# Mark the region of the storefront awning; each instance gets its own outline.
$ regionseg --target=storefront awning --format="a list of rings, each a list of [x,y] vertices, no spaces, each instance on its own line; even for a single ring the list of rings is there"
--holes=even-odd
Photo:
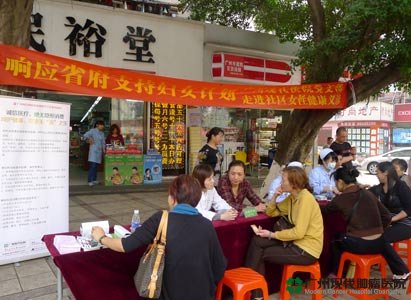
[[[104,67],[12,46],[0,45],[0,84],[40,88],[50,90],[97,96],[103,96],[124,99],[130,99],[195,106],[203,106],[272,109],[341,109],[347,106],[347,88],[346,83],[333,83],[278,86],[265,86],[226,84],[179,79],[135,72],[128,70]]]

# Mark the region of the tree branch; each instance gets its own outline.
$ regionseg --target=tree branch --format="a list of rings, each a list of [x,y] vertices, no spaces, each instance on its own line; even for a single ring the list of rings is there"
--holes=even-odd
[[[321,0],[308,0],[308,3],[310,11],[310,16],[313,27],[313,31],[314,39],[315,42],[321,41],[325,37],[326,31],[324,9],[321,3]]]
[[[393,64],[391,64],[386,67],[380,70],[375,72],[368,75],[363,76],[357,79],[353,80],[354,90],[356,95],[357,101],[363,100],[375,94],[384,88],[394,83],[402,80],[403,76],[401,72],[399,67]],[[351,94],[348,100],[348,106],[353,105],[353,95]]]

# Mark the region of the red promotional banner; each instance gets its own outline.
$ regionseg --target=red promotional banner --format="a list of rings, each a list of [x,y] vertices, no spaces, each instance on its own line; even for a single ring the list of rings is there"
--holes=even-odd
[[[338,109],[345,108],[347,103],[346,83],[335,83],[313,84],[281,86],[267,86],[224,84],[178,79],[95,65],[7,45],[0,45],[0,84],[9,85],[25,86],[72,93],[156,102],[197,106],[274,109]]]

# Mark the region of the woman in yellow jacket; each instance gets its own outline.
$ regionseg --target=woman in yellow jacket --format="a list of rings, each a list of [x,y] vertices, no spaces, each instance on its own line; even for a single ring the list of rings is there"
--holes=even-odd
[[[249,247],[245,265],[255,270],[264,275],[264,263],[307,265],[314,263],[320,256],[323,246],[323,221],[321,212],[319,206],[314,197],[307,188],[308,186],[308,177],[303,169],[295,167],[288,167],[283,171],[281,187],[277,190],[276,195],[286,192],[291,194],[283,201],[277,204],[275,198],[268,205],[266,211],[267,215],[274,217],[285,215],[294,226],[293,228],[273,232],[269,230],[260,228],[256,229],[256,236],[254,236]]]

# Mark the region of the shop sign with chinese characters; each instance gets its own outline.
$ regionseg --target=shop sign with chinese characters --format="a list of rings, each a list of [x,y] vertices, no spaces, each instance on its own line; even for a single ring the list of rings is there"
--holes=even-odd
[[[165,103],[152,103],[151,106],[150,125],[151,129],[151,147],[157,150],[162,155],[163,174],[168,175],[166,170],[173,170],[170,174],[183,173],[185,172],[185,146],[186,136],[185,131],[186,110],[185,106]]]
[[[360,102],[345,109],[336,114],[333,118],[334,121],[386,121],[393,122],[393,105],[388,103],[380,102],[371,102],[367,104],[366,102]]]
[[[104,96],[122,99],[131,99],[182,105],[245,108],[257,108],[268,109],[272,108],[295,109],[337,109],[346,107],[347,101],[347,94],[346,83],[336,83],[314,84],[279,86],[265,86],[226,84],[179,79],[98,66],[12,46],[0,45],[0,84],[9,85],[26,86],[66,92],[98,96]]]

